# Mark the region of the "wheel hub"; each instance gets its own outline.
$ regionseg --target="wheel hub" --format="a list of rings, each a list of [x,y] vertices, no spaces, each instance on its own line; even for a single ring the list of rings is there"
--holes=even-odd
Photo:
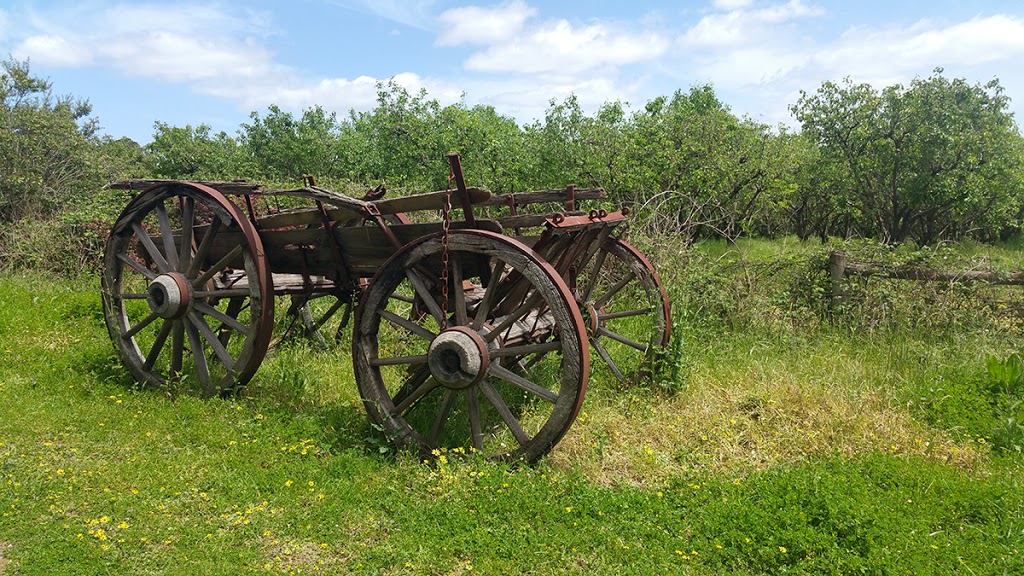
[[[189,309],[191,298],[191,285],[184,276],[178,273],[167,273],[159,276],[152,281],[148,288],[147,302],[153,312],[162,318],[169,319],[179,318],[185,315]]]
[[[431,342],[427,357],[428,366],[433,377],[444,386],[451,389],[464,389],[482,380],[487,372],[490,361],[487,344],[477,332],[464,326],[459,326],[444,331]]]

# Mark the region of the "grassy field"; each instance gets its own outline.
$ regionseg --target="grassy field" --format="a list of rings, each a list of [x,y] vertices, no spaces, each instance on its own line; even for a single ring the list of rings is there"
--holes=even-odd
[[[6,272],[0,281],[0,574],[736,574],[1007,574],[1024,572],[1024,491],[1021,487],[1024,379],[1007,359],[1024,341],[1019,298],[1012,290],[883,281],[854,282],[845,307],[830,313],[823,248],[782,240],[702,244],[685,254],[670,246],[644,246],[659,265],[672,295],[677,330],[660,376],[652,383],[624,389],[599,370],[593,376],[583,413],[566,438],[536,467],[513,467],[445,454],[432,466],[408,454],[395,454],[366,420],[357,394],[347,347],[328,349],[303,342],[289,342],[272,352],[250,385],[232,400],[202,400],[135,388],[106,336],[95,276],[60,281],[35,273]],[[881,254],[888,260],[1020,268],[1021,251],[973,246]]]

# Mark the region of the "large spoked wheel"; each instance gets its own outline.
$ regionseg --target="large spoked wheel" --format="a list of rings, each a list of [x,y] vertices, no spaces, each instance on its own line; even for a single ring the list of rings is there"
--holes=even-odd
[[[589,373],[589,356],[583,319],[566,284],[550,265],[521,243],[499,234],[474,230],[452,231],[448,238],[449,277],[447,302],[444,298],[441,277],[442,237],[433,235],[413,242],[394,255],[372,280],[357,310],[353,347],[356,377],[368,414],[398,445],[418,450],[426,457],[436,448],[474,450],[492,459],[535,461],[549,451],[569,429],[581,406]]]
[[[620,382],[629,383],[649,374],[653,352],[668,345],[671,331],[670,305],[666,291],[655,269],[644,255],[628,243],[613,237],[608,237],[577,279],[576,296],[587,325],[589,341],[600,361],[595,361],[597,371],[606,369]]]
[[[135,197],[117,220],[105,246],[103,284],[104,313],[108,330],[122,360],[140,383],[208,396],[227,393],[250,380],[265,355],[273,329],[273,285],[260,237],[238,208],[214,189],[194,183],[174,183],[151,188]]]

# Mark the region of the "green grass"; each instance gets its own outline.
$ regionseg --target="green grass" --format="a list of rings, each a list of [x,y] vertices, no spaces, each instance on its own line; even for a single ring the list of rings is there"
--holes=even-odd
[[[607,378],[593,378],[582,416],[564,440],[537,467],[515,467],[447,455],[432,467],[392,450],[365,421],[346,347],[334,350],[298,342],[274,350],[249,386],[233,399],[202,400],[135,388],[115,356],[103,325],[96,279],[53,280],[37,274],[5,273],[0,281],[0,574],[470,574],[772,574],[785,572],[815,574],[999,574],[1024,572],[1024,496],[1019,455],[990,447],[1000,405],[985,380],[985,359],[1019,349],[1022,333],[1005,315],[950,311],[925,323],[908,316],[922,307],[909,301],[911,288],[867,285],[862,302],[888,297],[895,307],[867,329],[848,316],[823,316],[807,261],[818,253],[813,244],[752,242],[737,246],[703,245],[683,257],[651,248],[672,292],[679,344],[668,360],[672,367],[655,384],[625,389]]]

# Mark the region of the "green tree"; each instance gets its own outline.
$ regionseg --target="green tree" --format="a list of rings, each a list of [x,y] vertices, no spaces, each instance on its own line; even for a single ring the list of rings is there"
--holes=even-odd
[[[854,230],[859,234],[878,237],[883,242],[899,242],[910,238],[924,243],[971,234],[987,236],[1006,224],[1006,216],[1020,211],[1021,185],[1019,178],[1020,136],[1008,108],[1008,100],[997,80],[972,86],[962,79],[946,79],[939,68],[927,79],[915,78],[908,89],[896,84],[878,92],[866,84],[855,84],[848,79],[841,85],[826,81],[814,94],[803,93],[792,109],[806,134],[821,147],[823,165],[842,167],[846,179],[839,202],[859,217]]]
[[[768,126],[746,119],[737,118],[717,97],[710,85],[694,86],[688,93],[677,91],[671,98],[659,97],[652,100],[633,116],[628,132],[630,145],[625,161],[630,168],[626,185],[636,193],[635,202],[644,206],[649,219],[656,227],[678,231],[689,242],[702,233],[734,238],[757,227],[759,219],[771,206],[778,187],[774,136]]]
[[[0,223],[14,222],[28,216],[43,216],[54,213],[76,196],[94,191],[103,175],[95,166],[92,146],[97,125],[88,102],[65,96],[53,96],[50,82],[32,76],[28,63],[9,59],[0,64]]]
[[[297,180],[307,173],[316,176],[340,176],[346,173],[344,158],[340,155],[338,122],[335,113],[328,113],[319,106],[308,108],[298,120],[290,113],[283,111],[276,106],[271,106],[264,117],[255,112],[251,114],[251,123],[242,125],[240,132],[240,144],[256,173],[274,179]]]
[[[445,186],[447,171],[442,163],[447,152],[438,121],[442,107],[437,100],[429,99],[424,89],[414,96],[400,85],[389,82],[378,86],[377,106],[369,112],[351,112],[349,120],[353,132],[366,146],[361,146],[355,159],[359,176],[365,182],[386,181],[400,187],[437,189]],[[352,139],[346,138],[342,142],[349,143]]]
[[[211,128],[207,125],[176,127],[159,121],[154,124],[153,141],[145,147],[146,159],[154,176],[161,178],[201,180],[216,180],[231,179],[239,175],[236,171],[239,165],[237,143],[224,132],[211,136]]]

